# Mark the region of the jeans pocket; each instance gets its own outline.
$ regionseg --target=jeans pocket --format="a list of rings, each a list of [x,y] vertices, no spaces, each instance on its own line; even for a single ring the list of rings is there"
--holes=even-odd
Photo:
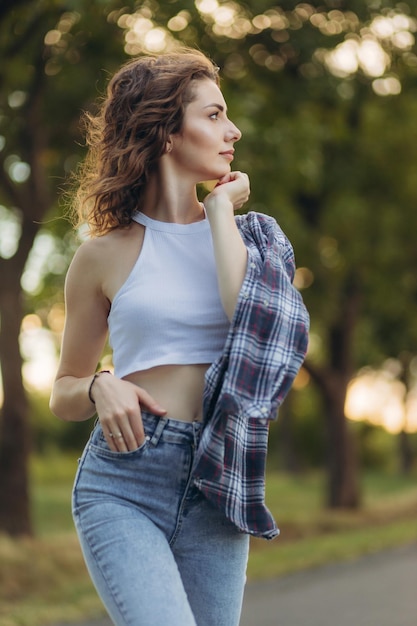
[[[123,459],[133,458],[142,454],[148,446],[150,437],[146,435],[144,440],[140,446],[134,450],[123,452],[115,451],[111,450],[106,440],[106,439],[100,426],[94,434],[90,443],[89,448],[93,453],[100,457],[116,459]]]

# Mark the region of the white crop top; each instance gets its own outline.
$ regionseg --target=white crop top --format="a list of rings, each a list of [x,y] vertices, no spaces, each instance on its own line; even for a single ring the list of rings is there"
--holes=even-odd
[[[137,260],[126,281],[114,297],[108,319],[110,344],[113,350],[113,362],[116,376],[120,377],[159,365],[212,363],[222,352],[230,324],[222,306],[219,293],[210,225],[207,219],[189,224],[181,224],[156,221],[141,213],[136,213],[133,220],[145,226],[143,245]]]

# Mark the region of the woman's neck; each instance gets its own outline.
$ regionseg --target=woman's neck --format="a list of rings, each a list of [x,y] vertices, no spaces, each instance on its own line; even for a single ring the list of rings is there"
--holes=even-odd
[[[175,179],[168,181],[159,172],[151,176],[146,188],[141,205],[140,211],[152,218],[161,221],[186,224],[198,221],[204,219],[205,214],[203,206],[198,200],[195,185],[186,185],[184,181],[179,181]]]

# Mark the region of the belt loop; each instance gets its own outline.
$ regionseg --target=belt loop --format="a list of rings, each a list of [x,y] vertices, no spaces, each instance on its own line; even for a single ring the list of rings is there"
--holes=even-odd
[[[201,426],[202,426],[200,422],[194,421],[193,423],[192,421],[193,429],[193,437],[194,449],[197,449],[198,447],[201,435]]]
[[[164,429],[168,422],[168,420],[163,418],[159,418],[159,420],[157,424],[154,432],[150,439],[149,443],[155,446],[157,445]]]

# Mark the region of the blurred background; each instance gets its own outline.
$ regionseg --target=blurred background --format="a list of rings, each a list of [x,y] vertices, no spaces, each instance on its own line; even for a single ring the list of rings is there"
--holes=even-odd
[[[64,317],[63,284],[69,262],[83,235],[70,224],[70,177],[85,154],[81,114],[94,108],[111,74],[131,56],[168,51],[179,43],[201,48],[220,68],[223,90],[231,117],[244,134],[236,150],[235,168],[250,174],[252,194],[246,210],[257,210],[275,217],[293,244],[298,267],[295,280],[312,317],[308,357],[271,430],[267,500],[282,529],[282,538],[273,544],[254,541],[249,576],[275,575],[328,560],[340,559],[417,538],[417,209],[417,1],[327,0],[296,3],[270,0],[143,0],[1,0],[0,9],[0,362],[1,369],[0,470],[0,617],[3,624],[42,624],[94,614],[101,609],[84,570],[70,517],[70,492],[77,459],[93,424],[61,424],[48,410],[49,393],[56,368]],[[111,367],[110,351],[103,356],[102,366]]]

